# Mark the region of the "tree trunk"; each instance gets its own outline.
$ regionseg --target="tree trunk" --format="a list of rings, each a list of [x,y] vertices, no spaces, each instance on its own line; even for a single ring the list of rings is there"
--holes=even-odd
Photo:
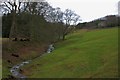
[[[67,35],[63,34],[62,39],[63,40],[65,40],[65,36]]]
[[[10,41],[13,37],[16,37],[15,30],[16,32],[15,27],[15,12],[13,12],[13,19],[11,28],[9,36]]]
[[[17,33],[16,20],[16,16],[17,6],[15,2],[14,3],[14,8],[16,8],[12,10],[13,18],[12,24],[9,36],[10,41],[12,38],[17,38]]]

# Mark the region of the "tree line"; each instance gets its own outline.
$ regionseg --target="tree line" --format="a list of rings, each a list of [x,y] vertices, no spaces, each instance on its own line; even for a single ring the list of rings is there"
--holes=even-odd
[[[80,20],[80,16],[73,11],[69,9],[64,10],[66,11],[61,11],[61,9],[59,7],[55,8],[52,7],[49,3],[45,1],[39,2],[22,2],[14,0],[11,2],[4,2],[0,3],[0,10],[3,14],[2,19],[2,36],[5,37],[9,38],[11,41],[13,38],[17,41],[19,39],[21,40],[26,39],[32,41],[50,41],[65,40],[66,35],[70,33],[70,32],[74,30],[75,26]]]

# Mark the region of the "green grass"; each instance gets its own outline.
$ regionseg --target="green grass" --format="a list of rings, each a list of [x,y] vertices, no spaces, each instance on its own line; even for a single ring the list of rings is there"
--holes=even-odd
[[[118,75],[118,28],[112,28],[110,29],[94,30],[86,32],[82,31],[81,30],[69,35],[65,41],[57,43],[55,49],[51,54],[47,54],[42,57],[34,59],[30,64],[26,65],[23,69],[25,70],[24,74],[31,78],[89,78],[93,77],[102,78],[113,77],[117,77]]]
[[[0,58],[0,79],[2,79],[2,60]]]
[[[0,80],[2,77],[2,38],[0,38]]]

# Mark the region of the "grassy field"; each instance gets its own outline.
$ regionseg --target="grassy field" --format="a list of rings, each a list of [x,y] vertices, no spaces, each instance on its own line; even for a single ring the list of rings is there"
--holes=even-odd
[[[2,59],[0,57],[0,80],[2,77]]]
[[[0,38],[0,80],[2,77],[2,38]]]
[[[109,29],[94,30],[88,31],[83,31],[79,30],[68,36],[66,41],[61,42],[57,43],[53,52],[49,54],[47,54],[42,57],[34,59],[32,62],[24,67],[23,66],[24,71],[24,75],[25,75],[31,78],[105,78],[109,77],[110,78],[117,77],[118,75],[118,28],[111,28]]]

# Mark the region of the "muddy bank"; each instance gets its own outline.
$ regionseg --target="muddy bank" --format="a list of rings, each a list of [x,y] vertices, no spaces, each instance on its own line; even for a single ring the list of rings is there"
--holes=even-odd
[[[15,77],[15,78],[20,78],[21,79],[27,78],[28,77],[20,73],[21,70],[20,67],[24,66],[25,65],[29,64],[33,59],[31,60],[24,61],[22,63],[19,63],[20,64],[15,65],[10,69],[10,71],[13,77]],[[48,48],[45,53],[43,54],[43,55],[40,55],[41,56],[35,57],[38,58],[38,57],[42,57],[44,54],[51,53],[54,50],[54,47],[53,44],[51,44],[48,46]],[[35,58],[34,58],[35,59]]]

